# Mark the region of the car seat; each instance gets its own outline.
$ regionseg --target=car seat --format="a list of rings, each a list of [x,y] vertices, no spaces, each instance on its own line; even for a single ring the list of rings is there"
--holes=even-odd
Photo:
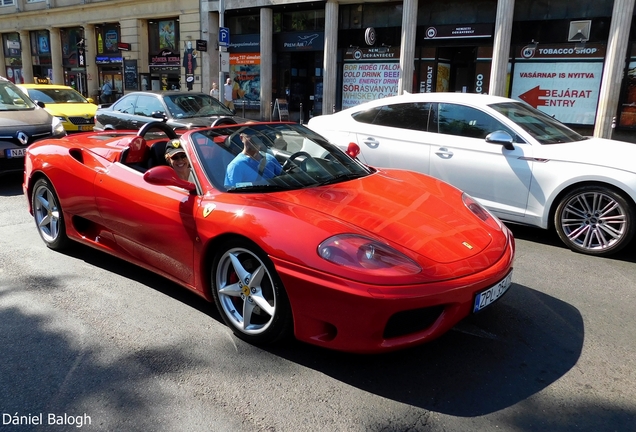
[[[153,143],[150,147],[150,154],[148,159],[148,163],[147,167],[151,168],[155,166],[168,165],[168,164],[165,158],[165,153],[166,149],[167,141],[160,141]]]

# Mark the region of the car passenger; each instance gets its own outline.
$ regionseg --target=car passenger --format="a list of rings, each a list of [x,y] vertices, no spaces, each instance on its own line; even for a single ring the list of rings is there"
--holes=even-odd
[[[282,167],[275,157],[270,154],[259,151],[259,145],[255,141],[253,137],[246,133],[241,133],[240,137],[243,144],[243,151],[236,156],[230,163],[227,168],[224,184],[227,188],[236,186],[242,183],[253,184],[260,180],[272,178],[282,173]]]
[[[190,181],[190,175],[191,173],[189,161],[183,148],[181,146],[180,139],[172,139],[166,145],[165,159],[168,163],[176,172],[179,178],[186,181]]]

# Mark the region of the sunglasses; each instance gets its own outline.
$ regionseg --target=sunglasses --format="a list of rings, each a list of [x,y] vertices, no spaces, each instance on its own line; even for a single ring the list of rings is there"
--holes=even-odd
[[[183,153],[179,153],[175,155],[170,157],[171,160],[175,160],[185,159],[187,158],[185,154]]]

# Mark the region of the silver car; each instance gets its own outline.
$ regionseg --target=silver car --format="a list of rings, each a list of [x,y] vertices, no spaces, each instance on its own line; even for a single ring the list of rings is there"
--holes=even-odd
[[[43,108],[43,104],[37,105],[30,99],[16,86],[5,78],[0,77],[0,174],[11,172],[24,172],[24,156],[27,147],[35,141],[45,138],[65,136],[66,133],[60,120],[50,114]]]

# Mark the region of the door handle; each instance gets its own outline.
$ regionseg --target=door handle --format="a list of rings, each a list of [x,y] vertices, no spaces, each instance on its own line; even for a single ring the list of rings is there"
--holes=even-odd
[[[441,158],[444,159],[448,159],[452,158],[453,154],[453,152],[444,147],[440,147],[435,153],[437,155]]]
[[[372,137],[369,137],[364,140],[363,139],[364,144],[371,148],[376,148],[378,147],[380,143],[376,139]]]

